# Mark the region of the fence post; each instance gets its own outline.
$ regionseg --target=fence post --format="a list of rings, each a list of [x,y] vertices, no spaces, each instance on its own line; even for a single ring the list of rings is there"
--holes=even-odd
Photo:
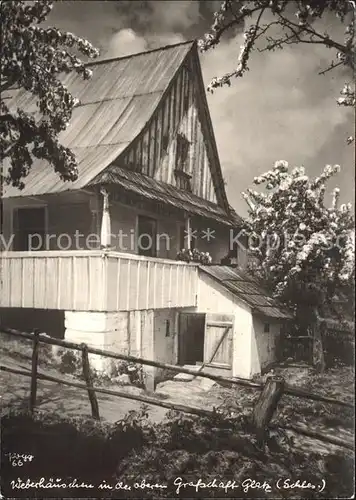
[[[39,337],[40,333],[38,329],[35,329],[33,333],[33,347],[32,356],[31,377],[30,398],[29,405],[29,409],[32,414],[36,405],[37,383],[37,369],[38,365],[39,343]]]
[[[99,412],[99,408],[97,399],[95,391],[92,387],[92,380],[88,352],[88,346],[84,343],[81,344],[82,352],[83,375],[87,386],[88,395],[91,406],[92,417],[98,420],[100,419]]]
[[[277,407],[279,401],[284,392],[285,380],[279,376],[272,376],[268,378],[260,396],[253,410],[253,425],[254,425],[258,443],[261,447],[264,443],[266,434],[266,429],[270,422]]]

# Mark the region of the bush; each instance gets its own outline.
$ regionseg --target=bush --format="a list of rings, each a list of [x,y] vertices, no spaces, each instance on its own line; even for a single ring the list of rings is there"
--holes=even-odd
[[[164,422],[156,426],[149,422],[146,407],[139,412],[131,412],[122,420],[113,425],[88,419],[66,418],[37,412],[32,418],[28,413],[10,411],[2,418],[2,467],[3,476],[2,493],[12,497],[8,482],[19,476],[18,469],[9,467],[7,453],[13,451],[31,453],[36,457],[22,470],[22,475],[28,477],[60,477],[63,481],[73,478],[99,485],[104,479],[109,484],[115,484],[120,481],[130,485],[145,483],[167,485],[166,489],[148,488],[128,491],[90,491],[90,497],[121,498],[190,498],[194,497],[207,498],[333,498],[350,497],[353,491],[353,457],[345,455],[324,457],[315,453],[302,453],[291,446],[282,433],[274,432],[266,450],[259,449],[251,432],[249,421],[244,415],[234,419],[227,414],[216,413],[210,417],[201,418],[169,412]],[[244,493],[241,488],[224,492],[218,489],[200,489],[197,493],[193,487],[182,488],[177,495],[174,481],[180,477],[183,481],[212,480],[223,481],[234,480],[239,485],[248,478],[274,485],[278,478],[300,479],[319,484],[324,478],[327,486],[323,492],[296,490],[280,491],[274,487],[271,493],[257,488]],[[88,490],[78,490],[75,496],[88,498]],[[58,491],[46,490],[46,497],[59,497]],[[20,492],[24,498],[34,497],[29,489]]]

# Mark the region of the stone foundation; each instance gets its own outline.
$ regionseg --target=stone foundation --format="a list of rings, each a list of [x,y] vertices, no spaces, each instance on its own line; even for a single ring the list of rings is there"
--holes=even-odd
[[[122,354],[134,356],[154,360],[154,310],[145,311],[115,312],[92,312],[70,311],[65,311],[65,339],[77,343],[85,343],[91,347],[100,349],[113,351]],[[91,367],[100,372],[108,372],[112,363],[112,358],[91,354],[90,359]],[[144,366],[145,382],[146,387],[149,391],[154,389],[155,367]]]

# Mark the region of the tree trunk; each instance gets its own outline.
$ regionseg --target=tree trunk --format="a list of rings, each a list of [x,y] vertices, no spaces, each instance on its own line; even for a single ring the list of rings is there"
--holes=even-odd
[[[317,312],[315,312],[315,319],[312,329],[313,327],[313,364],[315,368],[318,373],[323,373],[325,370],[325,362],[323,346],[322,331],[322,326]]]

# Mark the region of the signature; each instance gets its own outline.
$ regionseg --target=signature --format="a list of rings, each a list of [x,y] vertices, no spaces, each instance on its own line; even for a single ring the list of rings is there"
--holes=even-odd
[[[30,462],[34,459],[33,455],[22,454],[18,453],[8,453],[7,455],[11,466],[16,467],[22,467],[26,462]]]

